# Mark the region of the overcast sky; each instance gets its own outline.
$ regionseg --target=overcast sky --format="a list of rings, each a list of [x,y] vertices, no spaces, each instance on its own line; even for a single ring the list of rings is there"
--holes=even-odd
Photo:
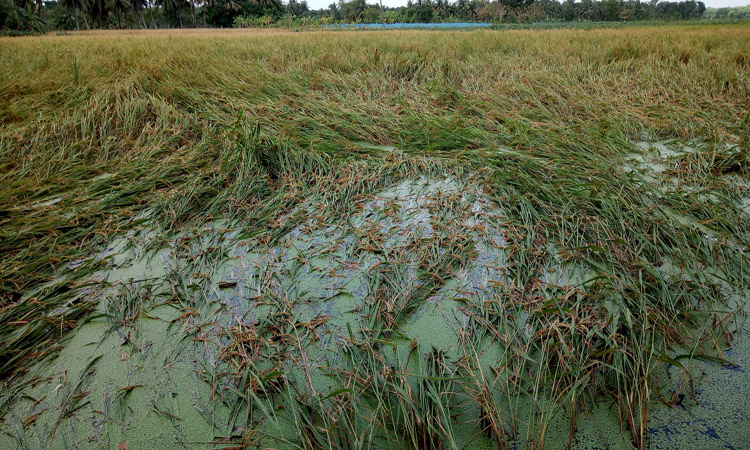
[[[750,0],[703,0],[707,7],[745,6],[750,4]],[[310,9],[317,9],[326,8],[334,1],[338,2],[338,0],[307,0]],[[383,6],[404,6],[407,4],[407,0],[383,0]],[[367,0],[367,3],[372,4],[376,3],[378,0]],[[678,0],[670,0],[673,1],[680,1]],[[286,4],[287,0],[284,0]]]

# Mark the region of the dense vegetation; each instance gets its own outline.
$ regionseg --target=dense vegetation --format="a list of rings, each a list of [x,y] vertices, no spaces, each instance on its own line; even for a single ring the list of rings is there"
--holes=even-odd
[[[703,18],[710,19],[750,19],[750,6],[745,6],[743,7],[735,7],[713,8],[708,8],[704,14]]]
[[[392,8],[384,7],[382,12],[377,4],[368,4],[363,0],[355,0],[348,2],[332,3],[327,10],[308,11],[304,3],[290,2],[287,6],[288,11],[285,17],[307,17],[315,20],[316,24],[337,23],[382,23],[479,22],[521,22],[525,23],[543,21],[561,22],[594,21],[671,20],[683,20],[700,19],[706,8],[702,2],[690,0],[678,2],[668,1],[645,3],[639,1],[623,2],[612,0],[575,2],[571,1],[561,3],[556,0],[541,0],[537,1],[511,0],[486,1],[480,0],[459,0],[455,2],[444,0],[409,1],[406,6]],[[259,26],[269,23],[278,22],[284,23],[284,18],[266,16],[259,18],[249,15],[241,15],[234,22],[242,26],[248,24]]]
[[[418,23],[441,22],[546,22],[678,20],[691,20],[703,18],[738,20],[747,17],[743,8],[723,8],[707,12],[703,2],[694,0],[642,2],[638,0],[624,2],[617,0],[585,0],[581,2],[549,0],[427,0],[410,1],[405,7],[381,7],[377,4],[368,4],[365,0],[335,1],[327,9],[310,10],[305,0],[289,0],[286,4],[279,0],[55,0],[0,0],[0,30],[14,30],[28,33],[54,29],[61,30],[100,28],[230,27],[235,26],[322,26],[338,23]]]
[[[611,406],[634,446],[644,447],[650,401],[659,396],[654,376],[667,365],[689,390],[689,361],[716,358],[732,336],[733,305],[726,295],[747,290],[750,219],[740,205],[747,197],[750,85],[750,27],[741,24],[722,27],[674,26],[592,31],[360,32],[196,31],[50,36],[0,40],[0,373],[3,377],[0,415],[29,398],[33,408],[44,398],[24,395],[25,373],[33,363],[59,349],[57,343],[98,305],[92,274],[102,263],[90,257],[129,229],[156,230],[148,240],[156,249],[175,240],[184,261],[147,294],[127,282],[102,302],[110,333],[119,340],[103,370],[114,371],[145,350],[134,343],[140,318],[150,320],[156,303],[173,307],[176,332],[221,356],[210,374],[211,399],[238,409],[224,435],[257,444],[261,427],[276,420],[289,435],[272,446],[308,448],[369,448],[376,442],[412,448],[447,448],[456,445],[453,423],[473,420],[475,434],[512,449],[520,440],[541,448],[552,417],[569,419],[571,440],[577,423],[599,402]],[[311,229],[344,228],[380,192],[405,180],[449,176],[496,210],[507,260],[498,284],[443,300],[457,315],[462,346],[430,350],[430,341],[403,341],[403,326],[478,255],[468,236],[486,223],[463,228],[445,218],[467,213],[461,195],[437,195],[431,239],[414,239],[397,251],[386,246],[387,233],[372,231],[356,236],[354,251],[382,261],[370,274],[369,294],[355,298],[347,337],[334,350],[340,357],[336,365],[315,367],[330,380],[322,387],[304,378],[325,312],[303,319],[296,311],[317,299],[273,288],[276,278],[240,295],[267,311],[258,322],[239,314],[222,327],[212,324],[220,310],[207,303],[221,287],[213,271],[229,240],[242,238],[251,251],[265,252],[302,224]],[[697,151],[672,157],[657,176],[632,169],[627,160],[640,139],[698,141]],[[84,383],[65,384],[72,375],[67,371],[58,393],[70,392],[63,403],[45,412],[54,416],[42,443],[65,438],[62,427],[91,401]],[[222,234],[206,247],[190,248],[190,237],[173,235],[221,220],[220,232],[237,228],[240,238]],[[576,267],[588,274],[581,282],[551,282],[545,274]],[[22,423],[30,434],[45,431],[32,425],[43,412],[28,412]],[[122,398],[146,390],[131,382],[114,387]],[[411,362],[395,361],[391,347],[410,348]],[[404,261],[413,261],[415,286],[404,281]],[[176,420],[173,414],[154,407],[153,420]],[[96,369],[99,356],[86,364],[85,375]],[[474,354],[489,344],[497,352]]]

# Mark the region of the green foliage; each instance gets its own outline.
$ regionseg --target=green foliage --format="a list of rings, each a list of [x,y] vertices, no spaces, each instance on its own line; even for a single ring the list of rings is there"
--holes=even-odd
[[[15,33],[15,35],[42,33],[47,30],[47,24],[44,18],[44,9],[39,5],[32,2],[26,2],[22,3],[12,0],[0,0],[0,30],[6,28],[22,33]]]
[[[750,19],[750,5],[748,6],[718,8],[709,8],[704,12],[703,18],[708,19],[719,19],[742,20]]]
[[[570,1],[560,3],[556,0],[517,1],[513,0],[504,1],[458,0],[453,3],[447,0],[422,0],[415,3],[410,1],[405,7],[384,7],[384,22],[390,23],[475,22],[504,23],[531,23],[544,22],[554,24],[565,22],[579,23],[583,27],[592,22],[609,22],[657,20],[695,20],[701,18],[705,8],[702,2],[692,1],[647,3],[610,0],[574,2]],[[364,0],[354,0],[331,4],[328,9],[316,11],[298,10],[295,2],[286,6],[296,11],[288,13],[294,17],[308,14],[314,21],[291,21],[280,17],[258,21],[258,15],[245,15],[233,22],[239,27],[271,26],[284,27],[312,27],[343,23],[367,23],[376,24],[381,22],[379,4],[367,4]]]
[[[15,20],[16,10],[16,6],[14,0],[0,0],[0,29],[4,29],[9,22]]]
[[[21,0],[0,0],[0,28],[38,32],[51,28],[66,30],[88,28],[157,28],[210,26],[215,27],[316,27],[339,23],[381,23],[381,12],[379,3],[368,4],[365,0],[340,1],[332,4],[326,9],[310,10],[306,1],[291,0],[285,3],[280,0],[217,0],[209,2],[194,0],[63,0],[48,2],[47,8],[40,8],[40,4]],[[384,7],[382,20],[388,23],[467,22],[516,23],[576,21],[689,20],[701,18],[705,10],[704,3],[691,0],[676,2],[621,2],[614,0],[585,0],[581,2],[549,0],[420,0],[401,7]],[[740,19],[746,17],[743,8],[714,10],[706,18],[721,19]],[[306,17],[313,20],[298,20]]]

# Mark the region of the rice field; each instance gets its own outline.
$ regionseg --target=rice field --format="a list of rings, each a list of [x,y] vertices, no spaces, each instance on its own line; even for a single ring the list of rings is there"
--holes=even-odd
[[[750,295],[750,23],[725,25],[668,25],[586,30],[317,30],[198,30],[91,32],[0,40],[0,448],[200,448],[367,449],[750,448],[750,339],[745,321]]]

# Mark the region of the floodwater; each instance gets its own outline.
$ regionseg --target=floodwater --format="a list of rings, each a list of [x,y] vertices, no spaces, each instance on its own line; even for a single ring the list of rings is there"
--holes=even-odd
[[[648,423],[649,448],[662,449],[700,448],[705,449],[735,449],[750,448],[750,408],[746,405],[750,395],[750,326],[745,319],[750,311],[750,291],[740,294],[727,292],[728,305],[734,304],[740,311],[736,325],[737,332],[731,346],[721,354],[731,364],[721,364],[700,360],[690,361],[690,372],[695,378],[694,395],[679,389],[680,385],[677,370],[673,368],[664,370],[660,396],[667,400],[674,394],[678,400],[674,408],[656,400],[651,407]],[[637,152],[626,157],[626,170],[632,171],[637,179],[657,188],[660,192],[673,193],[686,192],[691,195],[709,195],[701,186],[685,184],[674,176],[680,163],[686,158],[701,163],[700,145],[684,145],[677,141],[641,142],[636,144]],[[718,175],[743,192],[737,200],[738,207],[750,216],[747,206],[748,181],[734,175]],[[713,232],[695,219],[681,216],[668,209],[665,214],[684,226],[691,227],[703,232],[708,240],[713,238]],[[680,269],[666,264],[663,269],[678,274]]]
[[[262,247],[241,239],[235,226],[220,221],[167,239],[158,249],[151,246],[159,230],[146,230],[113,241],[98,257],[110,261],[111,268],[95,275],[105,283],[88,293],[101,300],[97,311],[71,334],[58,358],[32,368],[25,384],[13,386],[1,395],[15,399],[0,425],[0,448],[184,448],[232,446],[231,438],[245,434],[243,417],[233,406],[227,383],[220,377],[227,361],[221,359],[233,327],[240,323],[260,325],[266,318],[290,320],[296,331],[315,330],[303,342],[308,349],[303,360],[291,359],[282,364],[287,376],[324,393],[337,387],[323,372],[341,361],[339,349],[349,339],[349,329],[385,338],[385,331],[373,329],[374,291],[391,282],[402,292],[417,288],[420,281],[421,254],[427,259],[445,257],[448,245],[433,246],[432,241],[458,237],[473,248],[470,258],[433,293],[396,320],[398,333],[388,337],[394,345],[393,359],[406,358],[415,342],[422,353],[439,348],[450,358],[458,358],[462,332],[468,323],[463,306],[492,300],[508,276],[503,208],[487,201],[478,187],[450,177],[405,180],[375,194],[357,213],[339,223],[319,225],[311,216],[272,246]],[[700,448],[750,448],[750,338],[746,324],[740,320],[732,346],[723,353],[733,366],[697,360],[684,362],[695,379],[695,395],[682,395],[674,407],[661,402],[679,389],[679,374],[666,368],[659,375],[659,391],[652,396],[648,426],[648,448],[663,449]],[[605,402],[577,418],[575,448],[631,448],[629,433],[620,429],[616,406]],[[641,145],[639,153],[628,159],[628,168],[654,183],[673,183],[662,175],[682,152],[657,145]],[[552,256],[542,281],[559,286],[583,286],[598,275],[592,267],[564,265],[560,257]],[[469,411],[453,431],[462,448],[495,448],[494,443],[476,433],[476,420]],[[550,418],[546,448],[567,448],[569,424],[566,413]],[[499,350],[491,342],[478,352],[481,361],[491,360]],[[257,423],[265,432],[285,436],[290,430]],[[402,260],[401,266],[382,270],[386,257]],[[746,295],[731,299],[747,313]],[[367,146],[375,150],[397,151],[391,147]]]

